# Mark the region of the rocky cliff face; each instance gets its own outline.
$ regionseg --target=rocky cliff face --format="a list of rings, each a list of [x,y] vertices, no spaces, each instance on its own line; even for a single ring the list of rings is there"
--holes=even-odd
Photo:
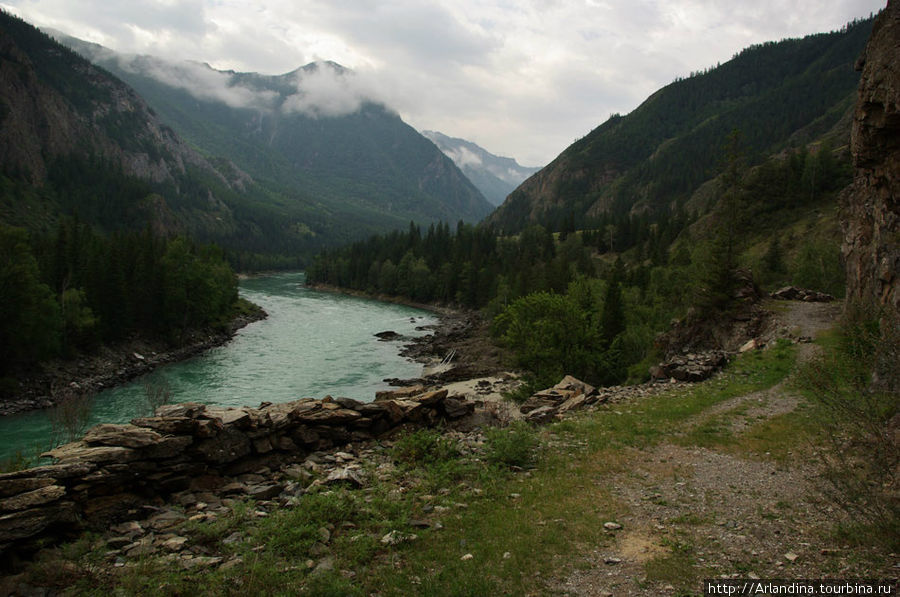
[[[854,183],[845,195],[843,220],[844,232],[843,250],[846,261],[848,298],[880,305],[900,313],[900,195],[900,4],[890,1],[877,19],[870,40],[858,66],[863,68],[852,132],[851,149],[856,172]]]
[[[126,174],[155,182],[172,181],[191,164],[226,182],[201,156],[192,150],[155,116],[135,92],[108,74],[60,46],[25,23],[3,14],[0,23],[0,87],[4,90],[0,99],[0,161],[5,169],[16,171],[35,182],[43,181],[47,176],[48,163],[57,157],[76,153],[100,155],[121,166]]]
[[[136,92],[115,77],[62,46],[23,21],[0,11],[0,174],[20,184],[38,186],[61,184],[55,191],[69,199],[75,187],[102,195],[106,189],[91,178],[91,174],[78,170],[85,164],[103,164],[102,168],[148,184],[146,197],[122,199],[115,207],[105,207],[104,217],[116,222],[149,221],[160,233],[187,232],[207,239],[235,233],[234,215],[221,197],[237,187],[163,123]],[[0,218],[4,223],[20,226],[32,225],[28,207],[15,206],[8,200]],[[97,211],[87,207],[81,214],[89,223],[99,225]],[[50,209],[66,213],[59,203]]]

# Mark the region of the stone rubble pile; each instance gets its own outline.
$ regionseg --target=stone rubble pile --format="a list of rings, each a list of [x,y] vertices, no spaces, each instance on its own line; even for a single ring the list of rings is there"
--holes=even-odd
[[[520,407],[520,412],[525,415],[524,420],[535,423],[547,423],[562,417],[567,412],[579,409],[597,402],[600,397],[594,387],[568,375],[557,384],[550,388],[537,392],[526,400]]]
[[[794,286],[787,286],[771,293],[771,297],[778,300],[792,300],[808,302],[830,302],[834,300],[833,296],[829,294],[811,290],[799,288]]]
[[[57,538],[82,529],[107,527],[111,522],[132,518],[149,504],[163,505],[172,496],[214,487],[218,496],[233,494],[265,501],[296,489],[295,485],[273,482],[270,473],[306,459],[308,455],[350,443],[371,440],[404,425],[433,426],[441,422],[456,422],[474,411],[474,403],[448,396],[447,390],[426,392],[422,387],[381,394],[370,404],[346,398],[304,399],[281,404],[264,403],[258,408],[222,408],[193,403],[162,406],[153,417],[137,418],[129,424],[101,424],[89,430],[82,440],[59,447],[43,455],[55,459],[53,464],[0,475],[0,553],[42,537]],[[323,482],[362,484],[362,474],[359,466],[335,467]],[[349,460],[348,455],[337,452],[330,459]],[[212,500],[202,493],[195,501]]]
[[[698,382],[707,379],[727,364],[728,360],[728,353],[720,350],[711,350],[672,357],[658,366],[651,369],[651,376],[655,378],[667,378],[685,382]]]

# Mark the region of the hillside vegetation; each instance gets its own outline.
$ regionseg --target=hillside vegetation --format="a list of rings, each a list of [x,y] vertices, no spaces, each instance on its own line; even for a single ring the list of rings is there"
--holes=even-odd
[[[646,212],[654,222],[663,220],[676,206],[685,206],[690,198],[721,170],[723,140],[735,129],[742,131],[744,151],[751,166],[787,149],[801,147],[839,127],[839,146],[848,143],[849,117],[860,75],[853,69],[872,28],[872,19],[851,23],[840,31],[748,47],[726,63],[674,82],[653,94],[643,104],[626,116],[615,115],[569,147],[543,170],[518,188],[487,222],[510,234],[538,222],[553,230],[563,230],[569,217],[580,223]]]

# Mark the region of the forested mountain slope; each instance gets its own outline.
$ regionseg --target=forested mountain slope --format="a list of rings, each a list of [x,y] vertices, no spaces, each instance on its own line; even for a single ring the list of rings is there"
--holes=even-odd
[[[232,184],[206,160],[185,144],[170,128],[164,125],[132,89],[20,20],[0,12],[0,134],[0,169],[4,188],[0,200],[0,220],[39,229],[51,223],[60,212],[78,212],[82,218],[109,229],[150,221],[168,231],[190,231],[205,236],[226,236],[237,228],[232,211],[221,200],[221,194],[231,191]]]
[[[604,214],[663,213],[686,201],[705,183],[722,170],[725,140],[733,130],[740,130],[742,149],[751,164],[791,146],[801,146],[839,125],[852,109],[859,77],[853,66],[864,47],[873,23],[871,19],[850,24],[840,31],[757,45],[743,50],[729,62],[663,87],[627,116],[615,115],[568,148],[557,159],[514,191],[488,222],[507,232],[515,232],[536,221],[559,231],[568,218],[583,223]],[[849,132],[849,119],[843,128]]]
[[[448,158],[385,105],[369,99],[364,90],[357,89],[352,72],[332,62],[311,63],[285,74],[275,76],[214,70],[207,65],[169,62],[149,56],[127,56],[69,37],[59,36],[67,44],[132,85],[175,130],[206,155],[226,157],[273,190],[292,200],[310,202],[322,217],[321,233],[338,233],[349,225],[371,231],[390,229],[414,221],[480,221],[493,207]]]

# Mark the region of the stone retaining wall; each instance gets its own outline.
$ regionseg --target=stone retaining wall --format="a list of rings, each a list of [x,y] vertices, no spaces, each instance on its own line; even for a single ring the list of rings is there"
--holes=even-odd
[[[193,403],[162,406],[153,417],[133,419],[131,424],[103,424],[90,429],[82,440],[59,447],[43,455],[54,459],[54,464],[0,475],[0,554],[43,537],[55,538],[87,528],[100,528],[131,515],[143,506],[162,503],[170,494],[187,489],[193,482],[205,476],[228,477],[303,460],[307,454],[352,442],[373,439],[404,424],[432,426],[440,422],[460,419],[473,411],[474,403],[448,396],[446,390],[428,392],[418,389],[381,394],[375,402],[363,403],[347,398],[304,399],[280,404],[263,403],[259,408],[222,408]]]

